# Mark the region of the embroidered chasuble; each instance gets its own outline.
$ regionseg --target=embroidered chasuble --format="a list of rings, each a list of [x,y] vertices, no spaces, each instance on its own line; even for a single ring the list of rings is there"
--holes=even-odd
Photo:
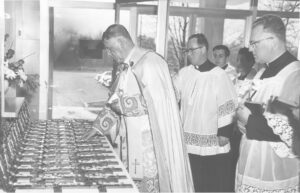
[[[101,121],[103,122],[104,118],[98,118],[95,124],[99,126],[99,130],[109,135],[113,142],[118,144],[120,158],[128,169],[130,175],[136,183],[141,192],[193,192],[193,186],[186,148],[183,141],[183,133],[181,125],[175,97],[167,65],[165,61],[155,53],[135,47],[124,62],[128,64],[119,75],[114,91],[108,101],[108,111],[117,116],[110,121],[111,127],[104,130]]]
[[[280,114],[272,114],[265,111],[261,117],[250,115],[246,128],[246,135],[243,135],[240,148],[240,156],[238,161],[236,177],[236,192],[298,192],[299,184],[299,162],[293,153],[291,148],[293,131],[288,122],[287,117]],[[266,107],[271,97],[278,97],[295,107],[299,107],[300,87],[300,62],[295,60],[286,52],[273,62],[275,65],[270,64],[268,68],[253,79],[252,88],[249,88],[250,95],[253,96],[252,101]],[[260,122],[256,120],[264,120]]]

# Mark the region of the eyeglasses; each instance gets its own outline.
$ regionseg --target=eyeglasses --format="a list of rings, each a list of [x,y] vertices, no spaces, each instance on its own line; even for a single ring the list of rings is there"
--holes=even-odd
[[[250,41],[249,45],[250,47],[254,47],[259,43],[265,40],[274,39],[274,37],[267,37],[269,38],[265,38],[260,40],[254,41]]]
[[[185,50],[184,52],[187,53],[194,52],[195,50],[203,48],[205,46],[198,46],[200,47],[186,49]]]

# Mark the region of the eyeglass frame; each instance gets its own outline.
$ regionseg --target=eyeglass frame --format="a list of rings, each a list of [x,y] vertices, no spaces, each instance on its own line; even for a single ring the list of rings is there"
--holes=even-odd
[[[274,39],[274,37],[268,37],[266,38],[254,41],[250,41],[249,43],[249,47],[253,47],[252,48],[256,47],[256,45],[265,40]]]
[[[191,52],[192,54],[194,51],[195,50],[200,49],[206,46],[199,46],[200,47],[186,49],[185,48],[184,53],[186,53],[187,54]]]

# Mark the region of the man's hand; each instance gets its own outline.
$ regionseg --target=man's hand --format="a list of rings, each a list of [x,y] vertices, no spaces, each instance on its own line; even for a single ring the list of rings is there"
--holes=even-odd
[[[93,127],[89,129],[82,137],[83,140],[88,140],[92,137],[96,135],[97,133],[102,135],[103,134],[99,132],[101,131],[99,131],[95,128]]]
[[[219,146],[224,146],[229,143],[229,138],[222,136],[218,136],[218,140]]]
[[[107,104],[106,105],[112,110],[116,113],[118,114],[122,114],[120,103],[120,100],[123,100],[121,99],[122,93],[116,92],[118,93],[114,93],[110,98]]]
[[[122,114],[119,100],[115,99],[116,100],[112,100],[111,103],[106,104],[115,112],[120,115],[121,114]]]
[[[241,105],[238,107],[237,114],[237,119],[239,123],[243,126],[245,126],[247,123],[249,116],[251,113],[249,109],[243,105]]]

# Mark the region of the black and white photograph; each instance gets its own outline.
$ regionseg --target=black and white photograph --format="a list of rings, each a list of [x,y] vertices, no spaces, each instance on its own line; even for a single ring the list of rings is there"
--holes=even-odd
[[[203,192],[244,193],[300,193],[300,0],[0,0],[0,193],[194,193]]]

